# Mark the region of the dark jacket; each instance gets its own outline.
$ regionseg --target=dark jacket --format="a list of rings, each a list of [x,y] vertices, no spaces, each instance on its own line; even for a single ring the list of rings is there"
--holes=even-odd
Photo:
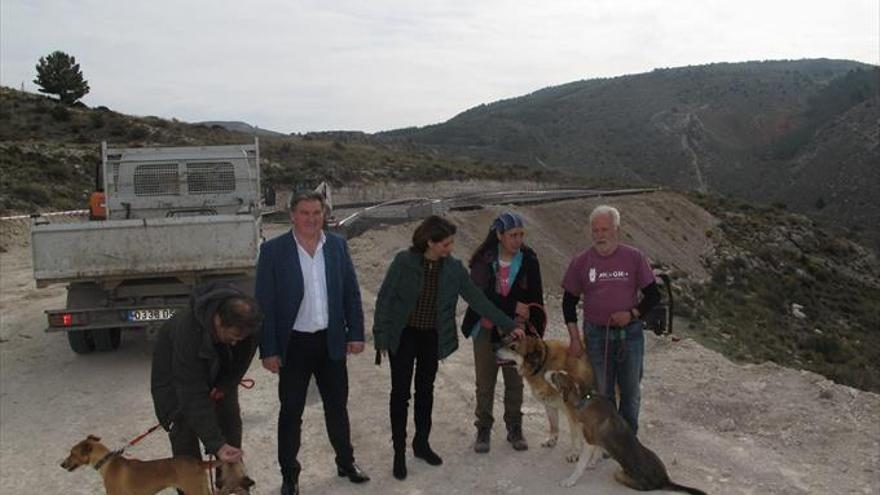
[[[292,232],[290,231],[262,244],[258,261],[255,296],[264,314],[260,351],[261,358],[280,356],[283,364],[289,340],[304,294],[304,282],[297,247]],[[322,251],[324,255],[329,315],[327,338],[329,356],[334,360],[345,360],[348,342],[364,340],[364,322],[360,291],[353,263],[345,239],[338,235],[327,232]]]
[[[210,284],[193,289],[189,307],[180,311],[160,328],[153,354],[151,377],[151,391],[157,418],[167,431],[173,422],[184,421],[196,433],[208,452],[215,453],[226,441],[222,434],[216,417],[214,404],[210,396],[211,389],[215,387],[225,391],[234,391],[249,367],[255,353],[259,337],[255,333],[232,347],[219,343],[213,337],[213,317],[223,300],[243,295],[239,290],[225,284]],[[227,353],[222,358],[220,352]]]
[[[522,262],[507,296],[500,295],[496,290],[496,273],[492,266],[496,259],[498,253],[494,251],[484,252],[471,266],[471,278],[477,287],[482,289],[487,298],[511,318],[515,318],[516,303],[543,305],[543,289],[539,262],[536,254],[531,248],[522,247],[523,257]],[[461,330],[465,337],[469,337],[473,328],[481,320],[478,312],[469,307],[462,322]],[[543,331],[543,321],[544,315],[539,315],[533,310],[530,315],[535,318],[530,318],[538,327],[538,331]],[[493,332],[492,341],[498,340],[497,332]]]
[[[381,287],[376,301],[373,326],[374,344],[377,350],[388,350],[393,353],[397,351],[401,335],[407,324],[410,314],[415,310],[418,298],[424,283],[424,271],[421,261],[424,255],[407,250],[398,253],[392,261]],[[455,322],[457,301],[460,294],[478,313],[486,316],[507,333],[515,328],[515,322],[491,303],[471,281],[467,271],[458,259],[450,256],[442,260],[438,284],[437,321],[439,360],[446,358],[458,348],[458,339]]]

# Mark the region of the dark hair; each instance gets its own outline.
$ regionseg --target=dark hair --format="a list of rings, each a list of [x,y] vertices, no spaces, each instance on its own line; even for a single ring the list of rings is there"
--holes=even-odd
[[[236,328],[240,331],[242,335],[248,336],[253,334],[260,328],[263,319],[263,315],[255,299],[245,295],[230,297],[222,301],[217,310],[217,312],[223,325]]]
[[[469,266],[472,266],[476,263],[480,262],[482,257],[488,252],[492,251],[493,255],[497,254],[499,242],[498,236],[496,231],[493,229],[489,231],[487,236],[479,246],[473,252],[469,261]]]
[[[424,254],[428,247],[428,241],[435,242],[439,242],[455,234],[457,229],[455,225],[440,216],[432,215],[424,220],[416,229],[413,233],[411,251]]]
[[[307,201],[319,201],[322,207],[322,209],[326,211],[326,199],[321,192],[307,190],[298,192],[291,196],[289,204],[289,210],[293,211],[300,202]]]

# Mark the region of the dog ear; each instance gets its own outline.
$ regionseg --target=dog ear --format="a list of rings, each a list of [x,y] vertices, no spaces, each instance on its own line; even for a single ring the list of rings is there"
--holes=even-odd
[[[524,359],[528,365],[531,370],[535,371],[540,369],[546,350],[543,346],[539,344],[533,347],[529,351],[524,357]]]
[[[87,440],[95,441],[96,442],[100,441],[100,438],[94,435],[90,434],[89,436],[88,434]]]

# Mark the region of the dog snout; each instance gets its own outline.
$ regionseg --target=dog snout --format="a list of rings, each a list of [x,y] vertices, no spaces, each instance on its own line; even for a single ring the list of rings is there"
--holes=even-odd
[[[72,471],[78,467],[78,464],[73,461],[70,457],[69,457],[60,462],[60,467],[68,471]]]

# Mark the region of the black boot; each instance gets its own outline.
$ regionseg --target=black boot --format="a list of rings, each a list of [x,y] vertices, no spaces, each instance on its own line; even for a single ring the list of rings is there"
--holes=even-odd
[[[477,431],[476,437],[474,445],[474,451],[477,453],[488,453],[490,450],[491,428],[487,427],[479,427]]]
[[[299,495],[298,479],[294,479],[292,480],[283,480],[282,486],[280,491],[281,495]]]
[[[393,469],[393,476],[399,480],[403,480],[407,477],[406,454],[405,443],[399,446],[395,444],[394,448]]]
[[[406,399],[401,399],[392,395],[390,406],[390,414],[392,434],[392,439],[394,455],[393,460],[393,476],[399,480],[403,480],[407,477],[406,456],[406,449],[408,405]]]
[[[414,441],[413,444],[413,452],[415,457],[423,460],[429,464],[429,465],[438,466],[442,464],[442,458],[435,452],[431,448],[427,440]]]
[[[507,441],[510,442],[514,449],[518,451],[523,451],[528,449],[528,444],[523,436],[521,424],[513,424],[507,426]]]

